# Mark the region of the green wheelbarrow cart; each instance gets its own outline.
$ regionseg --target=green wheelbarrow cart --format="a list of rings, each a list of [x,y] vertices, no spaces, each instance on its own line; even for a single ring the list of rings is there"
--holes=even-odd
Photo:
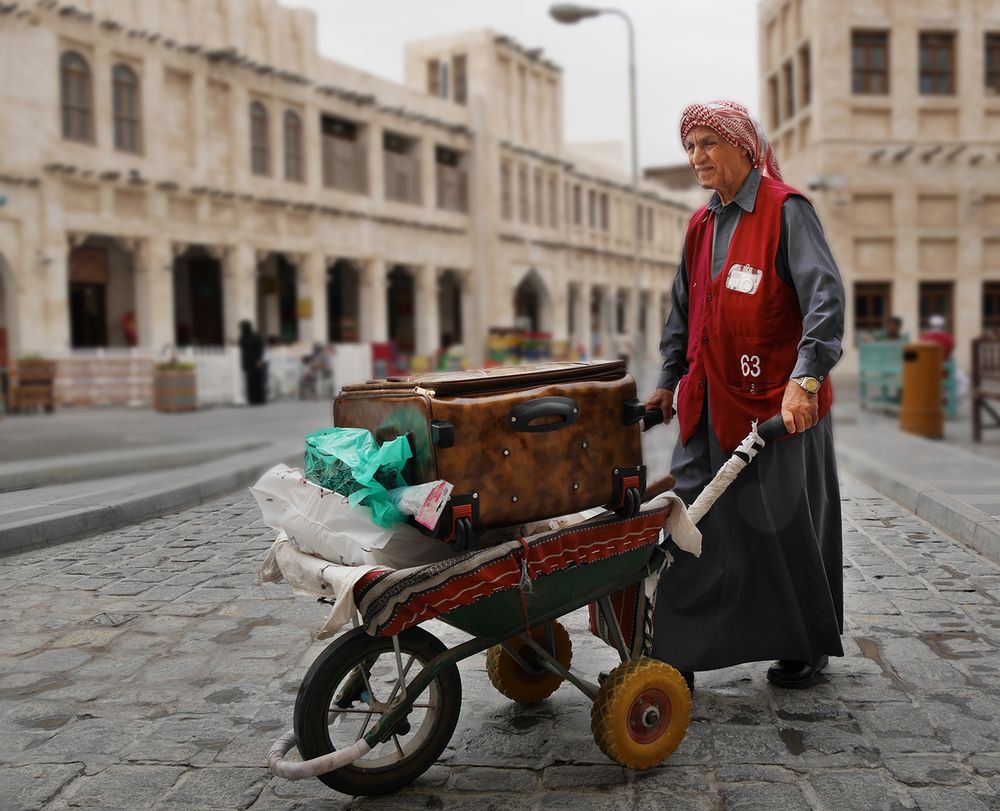
[[[663,763],[683,740],[690,718],[691,696],[683,676],[669,664],[649,658],[651,597],[660,573],[681,551],[664,528],[677,504],[662,492],[673,485],[667,476],[647,487],[646,501],[637,515],[601,517],[529,539],[520,539],[419,568],[369,571],[352,589],[361,621],[322,651],[303,678],[295,704],[294,727],[272,746],[267,763],[274,774],[291,779],[317,777],[332,789],[351,795],[378,795],[401,789],[427,770],[447,747],[459,718],[463,693],[457,663],[486,650],[486,671],[493,685],[506,697],[526,705],[546,699],[564,682],[571,683],[592,701],[591,724],[596,744],[610,759],[628,768],[646,769]],[[589,605],[591,631],[616,648],[622,662],[597,684],[572,669],[572,641],[558,618]],[[752,431],[687,513],[694,524],[765,444],[785,432],[780,414]],[[418,624],[435,618],[472,636],[451,649]],[[302,759],[288,757],[296,746]],[[647,415],[646,427],[656,419]]]

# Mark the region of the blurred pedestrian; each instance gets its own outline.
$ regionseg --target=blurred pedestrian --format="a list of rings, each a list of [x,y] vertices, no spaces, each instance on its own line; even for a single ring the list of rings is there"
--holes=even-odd
[[[250,320],[242,320],[240,324],[240,333],[239,342],[241,365],[245,377],[247,402],[251,405],[259,405],[266,403],[266,367],[264,361],[264,343],[259,333],[255,332]]]
[[[891,316],[888,320],[884,329],[878,337],[879,340],[886,340],[895,341],[904,340],[904,336],[902,331],[903,321],[901,317],[897,316]]]
[[[137,329],[136,316],[134,310],[129,310],[121,317],[120,324],[124,342],[127,347],[135,347],[138,342],[138,333]]]
[[[939,344],[942,348],[942,360],[947,361],[951,356],[954,350],[955,344],[954,338],[947,327],[947,322],[944,316],[939,314],[934,314],[928,320],[928,329],[921,333],[920,338],[923,341],[927,341]]]
[[[329,375],[329,364],[327,354],[324,345],[316,341],[313,345],[311,353],[301,356],[302,367],[300,371],[299,386],[299,399],[318,399],[320,395],[320,390]]]

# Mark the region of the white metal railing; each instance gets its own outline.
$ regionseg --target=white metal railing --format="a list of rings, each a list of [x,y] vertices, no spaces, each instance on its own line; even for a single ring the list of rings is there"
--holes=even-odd
[[[172,359],[194,365],[198,407],[246,404],[245,384],[238,347],[165,347],[159,351],[139,348],[108,348],[76,349],[47,353],[56,363],[55,395],[57,406],[150,406],[152,402],[154,366]],[[324,399],[331,399],[343,385],[363,382],[372,376],[371,345],[367,343],[345,343],[327,346],[327,370],[318,375],[309,394]],[[310,352],[304,344],[267,348],[265,356],[268,366],[267,400],[296,399],[300,396],[302,377],[305,370],[302,357]]]
[[[246,403],[244,377],[240,364],[240,353],[238,347],[183,347],[176,350],[177,361],[193,364],[195,368],[197,401],[199,407],[222,405],[242,405]],[[173,350],[164,349],[164,356],[169,358]]]

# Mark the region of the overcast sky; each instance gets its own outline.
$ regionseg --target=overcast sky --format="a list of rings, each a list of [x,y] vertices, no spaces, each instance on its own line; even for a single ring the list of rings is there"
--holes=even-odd
[[[587,20],[573,26],[558,25],[547,15],[548,0],[282,0],[286,5],[312,8],[318,16],[319,50],[325,56],[402,83],[404,45],[407,41],[487,27],[513,37],[526,46],[543,48],[547,56],[563,67],[564,109],[564,137],[568,142],[628,141],[627,40],[623,20],[609,16]],[[639,153],[642,166],[683,161],[676,129],[680,111],[688,102],[724,98],[742,101],[758,114],[756,0],[617,0],[616,6],[630,15],[635,25],[639,98]]]

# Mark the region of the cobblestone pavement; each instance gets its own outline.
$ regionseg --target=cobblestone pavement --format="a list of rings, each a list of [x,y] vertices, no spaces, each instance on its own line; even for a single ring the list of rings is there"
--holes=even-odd
[[[534,707],[516,707],[492,690],[479,655],[461,664],[465,696],[458,728],[442,759],[413,786],[385,799],[355,800],[332,792],[315,779],[293,783],[271,777],[262,764],[271,742],[290,725],[298,682],[323,645],[309,638],[326,613],[310,600],[256,582],[257,565],[270,539],[249,498],[242,493],[122,531],[0,561],[0,808],[90,808],[477,808],[835,809],[1000,809],[1000,570],[860,484],[844,481],[847,618],[846,658],[833,661],[821,682],[809,691],[780,691],[766,685],[763,663],[699,675],[688,737],[665,766],[646,772],[626,772],[605,759],[591,739],[588,702],[565,684],[550,700]],[[577,665],[591,674],[614,663],[614,654],[585,631],[585,613],[568,617]],[[435,622],[425,626],[452,644],[462,635]]]

